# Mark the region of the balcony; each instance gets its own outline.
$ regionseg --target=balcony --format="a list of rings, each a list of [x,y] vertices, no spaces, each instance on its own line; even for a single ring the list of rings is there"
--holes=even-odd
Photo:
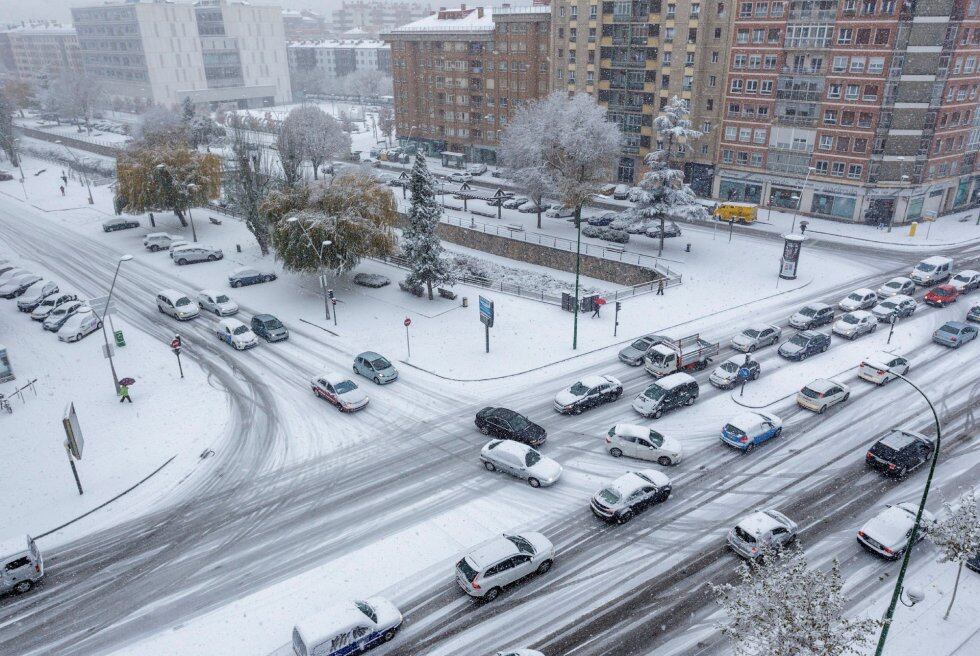
[[[793,50],[826,50],[832,48],[832,39],[829,37],[824,38],[820,37],[787,37],[784,42],[784,47]]]
[[[792,126],[796,126],[811,127],[816,125],[818,118],[817,116],[777,114],[775,116],[776,122],[783,125]]]
[[[822,90],[784,89],[776,89],[776,96],[777,100],[788,100],[810,102],[818,102],[821,100]]]
[[[804,66],[800,67],[788,65],[784,65],[780,70],[780,73],[784,75],[797,76],[822,76],[827,72],[827,68],[823,66]]]
[[[787,21],[826,22],[831,22],[835,20],[836,16],[836,9],[790,9],[787,13]]]

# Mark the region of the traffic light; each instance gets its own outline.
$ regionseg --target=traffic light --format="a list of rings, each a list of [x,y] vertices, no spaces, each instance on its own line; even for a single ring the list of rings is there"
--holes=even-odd
[[[622,306],[621,302],[617,301],[616,300],[615,305],[616,312],[618,312],[620,311]]]

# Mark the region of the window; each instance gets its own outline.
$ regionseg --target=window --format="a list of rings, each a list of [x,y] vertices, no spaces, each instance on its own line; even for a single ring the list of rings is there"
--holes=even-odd
[[[689,28],[688,41],[689,45],[690,44],[696,43],[697,37],[697,28]]]
[[[758,70],[761,66],[761,55],[750,55],[748,58],[748,68],[752,70]]]
[[[850,146],[850,138],[841,136],[837,138],[836,142],[836,151],[841,153],[845,153],[849,152]]]
[[[771,44],[775,44],[779,43],[780,39],[780,30],[774,28],[768,30],[767,35],[768,42]]]
[[[832,83],[828,85],[827,94],[827,99],[839,99],[841,96],[841,89],[842,87],[840,83]]]
[[[831,168],[831,175],[838,177],[844,177],[845,165],[843,162],[833,162]]]
[[[759,29],[754,29],[752,32],[752,43],[756,44],[760,44],[764,43],[766,34],[766,30],[761,28]]]
[[[853,38],[853,29],[849,28],[841,28],[838,33],[838,37],[837,42],[840,45],[848,45],[852,42]]]
[[[754,94],[758,92],[759,81],[755,79],[750,79],[746,81],[745,93]]]
[[[723,162],[729,164],[733,163],[734,158],[734,154],[732,150],[728,149],[722,149],[722,158]]]
[[[736,43],[740,44],[744,44],[748,43],[749,39],[749,30],[746,28],[739,28],[736,33]]]
[[[747,127],[739,127],[739,136],[738,140],[741,142],[750,142],[752,135],[752,129]]]
[[[743,84],[741,79],[737,78],[733,78],[730,83],[730,93],[741,93]]]
[[[844,56],[834,56],[833,61],[832,70],[835,72],[842,72],[846,70],[848,62],[848,57]]]
[[[722,31],[721,28],[715,28],[714,33],[714,39],[720,39]]]
[[[719,61],[719,52],[717,51],[712,51],[711,56],[711,63],[718,63]]]
[[[846,86],[845,94],[844,96],[845,100],[853,101],[858,99],[859,95],[859,85],[850,85],[850,84]]]
[[[672,3],[667,4],[666,18],[671,19],[675,18],[676,14],[676,4]]]
[[[706,102],[706,108],[709,112],[713,110],[713,99],[707,99]]]
[[[866,152],[867,148],[867,138],[855,138],[853,146],[853,151],[858,153],[862,153]]]
[[[712,76],[709,76],[708,86],[711,88],[715,87],[717,82],[717,77],[714,75],[710,75]],[[711,103],[710,99],[708,102]]]
[[[875,35],[874,43],[877,45],[888,45],[890,38],[890,29],[877,29]]]
[[[865,85],[864,89],[863,98],[864,101],[876,101],[878,96],[878,89],[877,85]]]
[[[773,80],[761,80],[760,94],[765,95],[771,95],[773,88]]]
[[[767,70],[771,70],[776,68],[777,62],[777,55],[765,55],[763,62],[763,68]]]
[[[758,152],[754,152],[751,156],[751,165],[757,168],[761,168],[763,163],[763,158],[762,154]]]
[[[873,116],[870,112],[861,112],[858,116],[858,126],[864,128],[870,128],[872,124],[872,120]]]
[[[740,151],[737,154],[737,158],[738,164],[742,165],[746,165],[748,161],[748,156],[746,152]]]
[[[833,137],[830,135],[821,135],[819,141],[819,150],[831,150],[833,143]]]
[[[755,4],[755,10],[754,14],[756,18],[765,18],[768,13],[768,2],[760,2]]]
[[[966,74],[971,74],[974,72],[976,65],[976,57],[972,56],[966,58],[964,67],[963,72]]]
[[[699,17],[700,13],[700,3],[692,3],[690,10],[690,15],[693,19]]]
[[[856,38],[855,43],[859,45],[865,45],[870,44],[871,38],[871,28],[862,28],[857,30]]]
[[[741,18],[750,18],[752,14],[753,6],[752,2],[744,2],[740,3],[739,16]]]
[[[877,74],[882,72],[884,67],[884,57],[871,57],[869,61],[867,71],[872,74]]]
[[[753,133],[753,139],[754,143],[759,144],[764,144],[766,140],[766,129],[755,129]]]
[[[854,122],[854,111],[842,111],[840,118],[840,125],[847,127],[852,126]]]
[[[837,110],[833,109],[827,109],[824,113],[823,121],[825,125],[836,125],[837,121]]]
[[[863,73],[865,68],[866,58],[862,57],[855,57],[851,59],[850,66],[850,73]]]
[[[685,66],[693,66],[695,62],[695,52],[687,52],[685,60]]]
[[[829,165],[828,161],[824,160],[817,160],[815,164],[815,171],[817,174],[826,175],[828,171]]]

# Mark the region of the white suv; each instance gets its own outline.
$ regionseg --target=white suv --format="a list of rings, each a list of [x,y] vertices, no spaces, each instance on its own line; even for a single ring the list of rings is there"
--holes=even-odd
[[[729,532],[727,539],[729,547],[738,554],[746,558],[756,559],[764,555],[766,548],[773,549],[780,549],[797,538],[798,525],[783,514],[771,508],[754,512],[740,520]]]
[[[471,552],[458,561],[456,565],[456,579],[461,588],[470,596],[489,602],[499,596],[502,588],[533,573],[543,574],[550,570],[554,556],[554,546],[543,534],[536,532],[529,532],[518,535],[503,535],[488,542]]]

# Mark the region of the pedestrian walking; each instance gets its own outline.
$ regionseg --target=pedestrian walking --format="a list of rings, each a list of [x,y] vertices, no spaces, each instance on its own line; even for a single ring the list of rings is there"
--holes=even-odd
[[[63,169],[61,176],[64,185],[67,186],[68,182],[68,176],[67,176],[65,171]]]
[[[664,290],[665,286],[663,277],[661,278],[658,283],[658,288],[656,294],[657,295],[664,295]]]
[[[120,403],[127,401],[132,404],[132,400],[129,393],[129,389],[128,385],[120,383],[119,387],[119,391]]]
[[[600,311],[602,306],[606,303],[605,299],[601,298],[602,297],[597,297],[594,302],[594,311],[592,316],[593,318],[600,317]]]
[[[65,196],[65,187],[66,186],[62,185],[59,187],[62,196]]]

